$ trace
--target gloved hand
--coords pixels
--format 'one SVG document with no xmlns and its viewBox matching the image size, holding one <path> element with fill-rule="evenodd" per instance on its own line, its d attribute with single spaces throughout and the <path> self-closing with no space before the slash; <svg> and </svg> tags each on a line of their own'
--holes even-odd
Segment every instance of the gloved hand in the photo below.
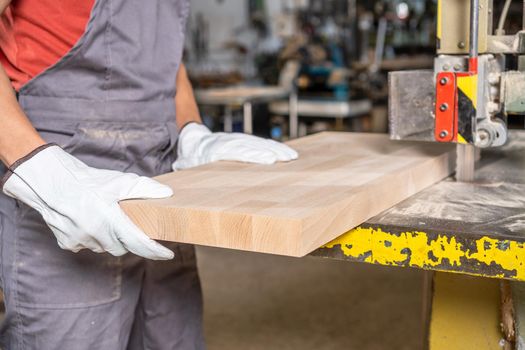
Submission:
<svg viewBox="0 0 525 350">
<path fill-rule="evenodd" d="M 130 252 L 149 259 L 162 260 L 172 259 L 174 255 L 172 251 L 149 238 L 126 216 L 119 206 L 118 202 L 125 199 L 154 198 L 163 198 L 172 196 L 173 192 L 170 188 L 151 179 L 133 174 L 107 170 L 102 170 L 90 167 L 55 145 L 46 145 L 36 150 L 13 165 L 8 173 L 3 188 L 5 194 L 21 201 L 39 212 L 56 237 L 60 248 L 76 252 L 86 248 L 98 253 L 105 252 L 118 256 Z"/>
<path fill-rule="evenodd" d="M 286 145 L 272 140 L 260 138 L 252 135 L 237 133 L 222 133 L 224 132 L 212 133 L 206 126 L 196 123 L 192 123 L 185 126 L 180 133 L 178 142 L 177 159 L 173 165 L 173 170 L 180 170 L 220 160 L 224 160 L 264 164 L 272 164 L 278 161 L 290 161 L 298 158 L 297 152 Z"/>
</svg>

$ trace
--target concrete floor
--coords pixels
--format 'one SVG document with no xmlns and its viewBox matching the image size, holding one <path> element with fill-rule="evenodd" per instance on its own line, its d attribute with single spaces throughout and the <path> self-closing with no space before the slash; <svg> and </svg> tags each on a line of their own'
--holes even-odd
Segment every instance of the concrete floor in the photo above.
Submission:
<svg viewBox="0 0 525 350">
<path fill-rule="evenodd" d="M 205 318 L 206 336 L 209 350 L 265 350 L 312 349 L 407 350 L 420 349 L 422 329 L 421 324 L 422 272 L 417 270 L 385 267 L 314 258 L 298 259 L 199 247 L 198 254 L 205 299 Z"/>
<path fill-rule="evenodd" d="M 204 294 L 205 310 L 205 327 L 208 350 L 354 350 L 420 350 L 422 329 L 421 324 L 422 272 L 418 270 L 385 267 L 316 258 L 298 259 L 251 253 L 199 247 L 198 252 L 199 265 Z"/>
</svg>

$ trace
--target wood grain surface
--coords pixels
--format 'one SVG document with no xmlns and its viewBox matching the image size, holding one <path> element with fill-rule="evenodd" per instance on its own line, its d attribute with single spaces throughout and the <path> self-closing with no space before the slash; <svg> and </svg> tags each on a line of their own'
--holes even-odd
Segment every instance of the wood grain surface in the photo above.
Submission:
<svg viewBox="0 0 525 350">
<path fill-rule="evenodd" d="M 455 154 L 453 147 L 434 143 L 425 143 L 390 141 L 388 135 L 326 132 L 306 137 L 287 143 L 299 152 L 300 160 L 272 165 L 259 165 L 230 162 L 220 162 L 161 176 L 156 179 L 172 187 L 175 193 L 172 198 L 159 200 L 133 200 L 120 204 L 135 223 L 154 239 L 292 256 L 303 256 L 377 214 L 451 174 L 454 168 Z"/>
</svg>

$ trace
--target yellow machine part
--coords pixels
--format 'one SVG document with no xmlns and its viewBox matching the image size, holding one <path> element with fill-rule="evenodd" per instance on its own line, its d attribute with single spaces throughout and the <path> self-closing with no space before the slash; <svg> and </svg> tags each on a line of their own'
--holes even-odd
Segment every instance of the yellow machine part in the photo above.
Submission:
<svg viewBox="0 0 525 350">
<path fill-rule="evenodd" d="M 502 335 L 500 328 L 500 294 L 499 281 L 491 279 L 479 278 L 454 274 L 442 273 L 436 273 L 434 279 L 434 292 L 433 296 L 429 335 L 429 350 L 490 350 L 501 349 L 499 345 Z"/>
<path fill-rule="evenodd" d="M 387 232 L 379 228 L 357 227 L 327 244 L 322 248 L 333 249 L 339 247 L 343 255 L 364 262 L 383 265 L 415 267 L 430 270 L 441 271 L 460 272 L 477 276 L 504 278 L 510 278 L 514 280 L 525 281 L 525 269 L 523 265 L 525 261 L 525 243 L 503 240 L 499 240 L 488 237 L 480 237 L 474 240 L 467 245 L 459 238 L 443 235 L 431 235 L 422 231 L 410 231 L 398 233 Z M 468 269 L 463 265 L 476 266 L 476 270 Z M 494 272 L 495 267 L 500 272 Z"/>
<path fill-rule="evenodd" d="M 469 40 L 470 26 L 469 22 L 470 14 L 470 0 L 438 0 L 437 9 L 437 32 L 438 46 L 437 50 L 438 54 L 468 54 Z M 488 45 L 488 35 L 492 34 L 493 29 L 492 16 L 493 0 L 480 0 L 479 37 L 479 53 L 486 53 Z"/>
</svg>

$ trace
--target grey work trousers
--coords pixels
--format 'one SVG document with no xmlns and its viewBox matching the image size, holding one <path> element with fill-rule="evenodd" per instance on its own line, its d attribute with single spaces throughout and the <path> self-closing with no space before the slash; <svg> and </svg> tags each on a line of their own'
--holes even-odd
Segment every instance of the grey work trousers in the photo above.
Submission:
<svg viewBox="0 0 525 350">
<path fill-rule="evenodd" d="M 63 250 L 59 248 L 55 237 L 37 212 L 19 201 L 0 194 L 0 282 L 5 295 L 6 311 L 5 319 L 0 331 L 0 346 L 4 350 L 86 350 L 90 349 L 115 350 L 123 349 L 182 350 L 205 349 L 202 331 L 202 301 L 200 283 L 196 267 L 194 246 L 170 243 L 166 245 L 176 253 L 173 261 L 150 261 L 131 254 L 120 257 L 83 250 L 78 253 Z M 90 163 L 89 156 L 83 157 L 82 149 L 89 149 L 90 143 L 85 140 L 75 146 L 76 152 Z M 147 140 L 155 140 L 155 136 L 134 141 L 143 143 Z M 53 135 L 52 141 L 60 141 L 58 135 Z M 0 176 L 6 171 L 0 165 Z M 98 139 L 95 144 L 99 146 L 104 142 Z M 97 158 L 94 162 L 101 162 L 101 158 Z"/>
<path fill-rule="evenodd" d="M 105 349 L 109 350 L 128 349 L 203 349 L 201 295 L 193 246 L 173 244 L 167 246 L 175 251 L 174 261 L 149 261 L 130 254 L 118 258 L 105 254 L 98 254 L 85 250 L 76 254 L 59 248 L 53 235 L 36 211 L 12 199 L 0 194 L 1 281 L 6 303 L 6 317 L 0 332 L 0 342 L 4 350 L 19 349 L 43 350 L 48 349 Z"/>
</svg>

